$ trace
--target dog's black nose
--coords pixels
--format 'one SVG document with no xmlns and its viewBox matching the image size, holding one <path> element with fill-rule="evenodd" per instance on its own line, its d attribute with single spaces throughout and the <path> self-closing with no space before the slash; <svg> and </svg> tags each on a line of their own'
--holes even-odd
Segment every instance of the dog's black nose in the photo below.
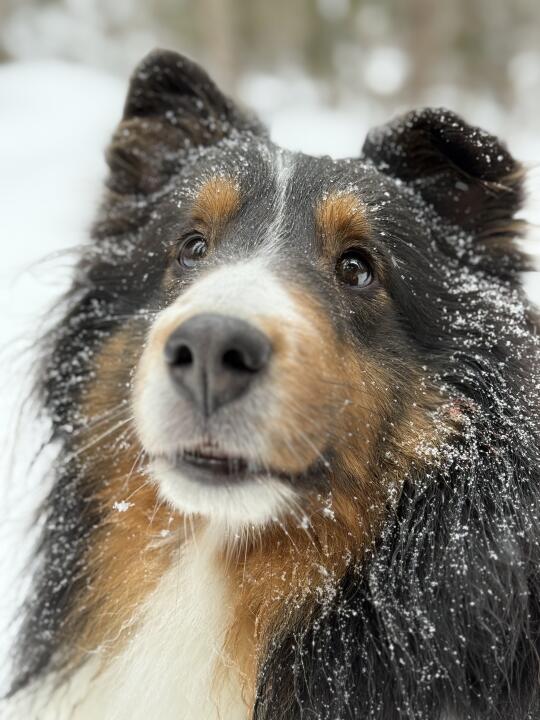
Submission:
<svg viewBox="0 0 540 720">
<path fill-rule="evenodd" d="M 246 392 L 255 377 L 263 371 L 268 364 L 272 350 L 270 342 L 266 335 L 250 324 L 240 319 L 216 314 L 200 314 L 189 319 L 173 332 L 165 345 L 165 356 L 171 376 L 178 388 L 207 416 L 222 406 L 236 399 Z"/>
</svg>

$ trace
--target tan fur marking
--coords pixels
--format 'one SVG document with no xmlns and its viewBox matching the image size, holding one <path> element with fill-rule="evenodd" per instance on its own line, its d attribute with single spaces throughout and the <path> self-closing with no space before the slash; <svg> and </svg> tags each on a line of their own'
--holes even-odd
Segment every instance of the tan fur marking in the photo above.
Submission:
<svg viewBox="0 0 540 720">
<path fill-rule="evenodd" d="M 221 230 L 228 220 L 232 218 L 239 208 L 241 200 L 239 187 L 236 181 L 230 178 L 221 176 L 215 176 L 205 182 L 200 189 L 194 202 L 192 212 L 194 220 L 203 224 L 214 235 Z"/>
<path fill-rule="evenodd" d="M 365 208 L 357 196 L 351 193 L 333 193 L 321 201 L 316 208 L 315 214 L 318 230 L 322 239 L 325 250 L 329 255 L 334 256 L 343 250 L 344 243 L 348 240 L 366 240 L 369 235 L 369 223 L 367 219 Z"/>
<path fill-rule="evenodd" d="M 344 439 L 353 433 L 356 439 L 354 451 L 365 458 L 376 437 L 379 420 L 385 409 L 383 394 L 377 389 L 390 385 L 390 380 L 385 372 L 373 364 L 368 357 L 358 358 L 358 351 L 340 343 L 324 310 L 308 295 L 289 287 L 289 292 L 310 330 L 302 332 L 300 328 L 284 326 L 282 322 L 261 319 L 260 326 L 271 339 L 274 349 L 274 359 L 269 380 L 280 405 L 279 421 L 263 429 L 269 435 L 272 454 L 269 463 L 271 467 L 293 473 L 301 472 L 321 458 L 322 454 L 331 449 L 339 451 Z"/>
<path fill-rule="evenodd" d="M 101 520 L 89 543 L 85 571 L 85 584 L 68 624 L 77 632 L 77 645 L 81 656 L 102 646 L 112 658 L 127 640 L 141 604 L 154 588 L 169 565 L 183 527 L 181 518 L 158 499 L 156 489 L 145 476 L 143 454 L 130 420 L 130 406 L 103 423 L 97 431 L 92 431 L 91 422 L 125 401 L 130 369 L 136 362 L 141 342 L 137 332 L 129 326 L 109 339 L 100 352 L 95 367 L 95 378 L 89 390 L 84 407 L 90 430 L 80 441 L 81 455 L 88 467 L 87 492 L 96 505 Z M 92 445 L 93 433 L 103 438 Z"/>
</svg>

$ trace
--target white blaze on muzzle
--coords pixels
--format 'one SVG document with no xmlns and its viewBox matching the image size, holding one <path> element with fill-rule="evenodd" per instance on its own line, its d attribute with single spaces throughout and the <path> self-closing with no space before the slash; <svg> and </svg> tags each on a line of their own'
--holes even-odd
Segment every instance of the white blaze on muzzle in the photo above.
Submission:
<svg viewBox="0 0 540 720">
<path fill-rule="evenodd" d="M 171 324 L 171 330 L 179 323 L 196 314 L 203 313 L 216 313 L 238 317 L 255 323 L 262 318 L 284 321 L 288 320 L 304 324 L 300 310 L 284 285 L 268 268 L 266 262 L 259 257 L 248 261 L 243 261 L 221 267 L 208 273 L 199 279 L 166 310 L 159 317 L 155 326 L 155 330 Z"/>
</svg>

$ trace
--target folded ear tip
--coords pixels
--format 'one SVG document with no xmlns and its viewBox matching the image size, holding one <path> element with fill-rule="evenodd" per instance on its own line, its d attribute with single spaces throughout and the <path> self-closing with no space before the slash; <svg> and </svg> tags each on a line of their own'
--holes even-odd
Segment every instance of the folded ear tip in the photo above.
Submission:
<svg viewBox="0 0 540 720">
<path fill-rule="evenodd" d="M 453 155 L 458 165 L 463 164 L 463 169 L 482 176 L 487 180 L 496 180 L 501 177 L 519 171 L 520 165 L 511 154 L 504 143 L 487 131 L 466 122 L 460 115 L 444 107 L 427 107 L 413 110 L 399 116 L 385 125 L 373 129 L 368 133 L 363 148 L 363 154 L 376 162 L 386 163 L 389 156 L 404 156 L 413 148 L 430 145 L 443 153 Z M 408 159 L 414 163 L 414 155 Z"/>
<path fill-rule="evenodd" d="M 379 144 L 393 137 L 397 139 L 413 131 L 435 131 L 445 128 L 454 128 L 456 132 L 468 127 L 464 120 L 454 112 L 444 107 L 425 107 L 423 108 L 413 109 L 399 115 L 383 125 L 371 129 L 368 133 L 366 139 L 366 144 L 370 146 Z"/>
<path fill-rule="evenodd" d="M 363 148 L 363 158 L 384 174 L 406 183 L 442 216 L 476 234 L 493 225 L 494 219 L 508 221 L 522 205 L 524 172 L 521 163 L 514 158 L 503 143 L 495 136 L 480 128 L 469 124 L 454 112 L 446 109 L 429 107 L 411 111 L 368 133 Z"/>
<path fill-rule="evenodd" d="M 169 67 L 181 67 L 186 63 L 193 64 L 191 60 L 177 52 L 169 49 L 161 48 L 154 48 L 145 55 L 135 68 L 132 77 L 137 77 L 141 72 L 144 73 L 150 71 L 157 70 Z"/>
<path fill-rule="evenodd" d="M 261 136 L 267 133 L 255 117 L 239 107 L 219 89 L 203 68 L 190 59 L 171 50 L 157 49 L 146 55 L 134 70 L 129 86 L 121 124 L 108 153 L 108 161 L 112 174 L 110 185 L 119 192 L 153 192 L 183 159 L 185 148 L 209 146 L 236 133 L 248 133 Z"/>
<path fill-rule="evenodd" d="M 470 158 L 485 175 L 489 179 L 513 172 L 519 165 L 507 148 L 505 143 L 488 131 L 467 122 L 459 115 L 454 112 L 444 108 L 426 108 L 418 121 L 418 127 L 423 127 L 428 130 L 442 143 L 449 145 L 454 145 L 468 150 Z"/>
<path fill-rule="evenodd" d="M 171 50 L 157 48 L 148 53 L 135 68 L 131 76 L 127 97 L 125 102 L 123 116 L 124 121 L 134 116 L 153 114 L 161 109 L 160 98 L 180 88 L 184 89 L 191 88 L 190 93 L 197 92 L 197 88 L 201 89 L 213 86 L 212 82 L 204 70 L 195 62 L 183 55 Z"/>
</svg>

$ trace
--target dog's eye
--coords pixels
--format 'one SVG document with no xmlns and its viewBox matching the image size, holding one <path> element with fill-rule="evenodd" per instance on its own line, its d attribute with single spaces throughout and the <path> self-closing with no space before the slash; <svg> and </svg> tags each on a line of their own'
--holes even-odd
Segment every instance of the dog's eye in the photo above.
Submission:
<svg viewBox="0 0 540 720">
<path fill-rule="evenodd" d="M 374 278 L 372 269 L 369 264 L 361 253 L 354 250 L 350 250 L 342 255 L 339 259 L 336 266 L 336 270 L 338 277 L 343 283 L 355 288 L 362 288 L 366 287 L 372 283 Z"/>
<path fill-rule="evenodd" d="M 208 244 L 203 235 L 197 232 L 192 232 L 185 236 L 181 245 L 177 256 L 177 260 L 180 266 L 188 269 L 193 268 L 195 264 L 206 256 L 208 251 Z"/>
</svg>

